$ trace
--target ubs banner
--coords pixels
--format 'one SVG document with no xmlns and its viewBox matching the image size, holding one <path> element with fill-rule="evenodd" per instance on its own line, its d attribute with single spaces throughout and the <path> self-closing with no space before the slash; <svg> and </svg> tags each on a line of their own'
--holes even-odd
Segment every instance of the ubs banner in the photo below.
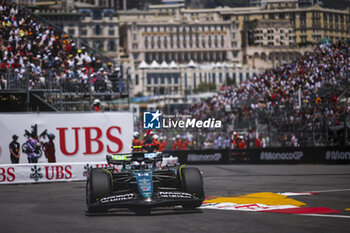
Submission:
<svg viewBox="0 0 350 233">
<path fill-rule="evenodd" d="M 216 149 L 207 149 L 205 150 L 191 150 L 169 151 L 165 151 L 164 154 L 166 154 L 178 157 L 178 161 L 182 164 L 229 164 L 230 152 L 228 149 L 214 150 Z"/>
<path fill-rule="evenodd" d="M 0 165 L 0 184 L 8 184 L 31 183 L 52 182 L 75 181 L 79 181 L 86 180 L 89 170 L 90 169 L 95 168 L 114 167 L 115 171 L 119 171 L 121 168 L 121 166 L 110 165 L 104 162 L 98 163 L 94 163 L 89 162 L 85 163 L 57 163 L 23 164 L 10 164 Z"/>
<path fill-rule="evenodd" d="M 263 164 L 328 164 L 350 164 L 350 147 L 313 147 L 303 148 L 297 147 L 299 148 L 271 148 L 257 149 L 237 150 L 233 150 L 231 154 L 231 163 L 240 163 Z"/>
<path fill-rule="evenodd" d="M 74 162 L 94 162 L 105 161 L 105 154 L 130 152 L 133 130 L 133 116 L 131 112 L 117 113 L 55 113 L 23 114 L 0 114 L 0 164 L 11 164 L 9 146 L 12 140 L 12 134 L 19 136 L 18 141 L 20 144 L 21 150 L 20 163 L 28 163 L 27 154 L 22 151 L 23 147 L 27 140 L 28 136 L 35 127 L 37 135 L 43 135 L 40 140 L 43 144 L 48 141 L 47 134 L 55 134 L 54 140 L 56 155 L 56 162 L 63 162 L 67 163 Z M 36 151 L 39 158 L 39 163 L 43 163 L 47 162 L 42 147 Z"/>
</svg>

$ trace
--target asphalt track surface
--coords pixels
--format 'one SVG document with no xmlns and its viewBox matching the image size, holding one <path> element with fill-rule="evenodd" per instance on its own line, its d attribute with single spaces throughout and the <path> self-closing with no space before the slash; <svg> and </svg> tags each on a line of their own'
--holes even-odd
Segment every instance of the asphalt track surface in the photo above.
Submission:
<svg viewBox="0 0 350 233">
<path fill-rule="evenodd" d="M 32 185 L 0 185 L 0 233 L 15 232 L 35 233 L 66 232 L 82 233 L 93 232 L 150 232 L 154 233 L 209 232 L 260 232 L 269 233 L 274 232 L 291 233 L 350 232 L 350 211 L 346 211 L 350 206 L 350 166 L 327 165 L 217 165 L 205 166 L 197 166 L 203 173 L 206 196 L 226 196 L 258 192 L 290 192 L 323 191 L 318 195 L 292 197 L 296 200 L 304 202 L 309 206 L 318 207 L 326 207 L 341 210 L 341 213 L 327 216 L 312 216 L 227 210 L 208 210 L 185 211 L 181 209 L 169 208 L 156 209 L 148 216 L 139 216 L 129 210 L 119 209 L 103 215 L 85 216 L 85 182 L 36 184 Z"/>
</svg>

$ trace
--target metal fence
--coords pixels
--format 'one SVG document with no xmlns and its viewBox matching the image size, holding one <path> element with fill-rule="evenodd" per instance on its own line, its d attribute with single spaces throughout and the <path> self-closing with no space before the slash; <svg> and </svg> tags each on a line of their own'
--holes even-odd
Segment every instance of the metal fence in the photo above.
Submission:
<svg viewBox="0 0 350 233">
<path fill-rule="evenodd" d="M 36 94 L 45 101 L 61 111 L 91 111 L 94 99 L 99 99 L 105 103 L 109 110 L 118 109 L 118 105 L 122 103 L 127 103 L 129 94 L 128 93 L 128 80 L 114 74 L 106 74 L 86 73 L 85 78 L 80 77 L 76 71 L 69 73 L 68 75 L 66 70 L 58 69 L 46 69 L 41 71 L 40 74 L 33 73 L 31 67 L 22 72 L 18 69 L 9 69 L 0 71 L 0 91 L 19 91 Z M 119 99 L 127 99 L 123 101 L 115 101 Z"/>
</svg>

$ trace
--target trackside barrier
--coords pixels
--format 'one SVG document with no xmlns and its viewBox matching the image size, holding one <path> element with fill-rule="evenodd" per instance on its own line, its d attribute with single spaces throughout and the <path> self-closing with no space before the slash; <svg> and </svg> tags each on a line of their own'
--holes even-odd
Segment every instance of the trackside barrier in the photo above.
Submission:
<svg viewBox="0 0 350 233">
<path fill-rule="evenodd" d="M 10 184 L 33 183 L 53 182 L 72 181 L 82 181 L 86 180 L 88 173 L 89 169 L 94 168 L 114 167 L 117 172 L 122 167 L 119 165 L 110 165 L 105 162 L 86 162 L 84 163 L 48 163 L 26 164 L 0 164 L 0 184 Z M 176 157 L 164 158 L 161 166 L 165 166 L 167 165 L 171 166 L 177 163 L 178 160 Z"/>
<path fill-rule="evenodd" d="M 270 148 L 235 150 L 231 150 L 230 164 L 238 164 L 350 164 L 350 147 L 306 147 L 302 148 L 300 147 L 292 148 Z"/>
<path fill-rule="evenodd" d="M 111 166 L 104 162 L 96 163 L 87 162 L 85 163 L 48 163 L 26 164 L 4 164 L 0 165 L 0 184 L 8 184 L 31 183 L 55 182 L 68 181 L 73 181 L 86 180 L 88 173 L 89 169 L 94 168 Z M 115 169 L 119 169 L 116 166 Z"/>
<path fill-rule="evenodd" d="M 178 157 L 178 160 L 180 164 L 228 164 L 230 161 L 230 150 L 228 149 L 208 149 L 204 150 L 191 150 L 169 151 L 162 152 L 166 155 L 170 155 Z"/>
</svg>

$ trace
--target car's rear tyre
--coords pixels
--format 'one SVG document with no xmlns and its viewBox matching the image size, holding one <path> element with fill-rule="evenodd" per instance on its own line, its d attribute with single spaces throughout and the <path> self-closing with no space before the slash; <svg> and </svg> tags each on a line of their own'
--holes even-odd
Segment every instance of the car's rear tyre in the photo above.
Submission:
<svg viewBox="0 0 350 233">
<path fill-rule="evenodd" d="M 181 205 L 184 207 L 182 208 L 190 209 L 194 209 L 200 206 L 205 198 L 203 186 L 203 181 L 202 176 L 200 172 L 197 168 L 189 167 L 181 167 L 178 172 L 181 185 L 184 192 L 189 193 L 194 196 L 200 199 L 201 200 L 195 201 L 187 204 Z"/>
<path fill-rule="evenodd" d="M 89 173 L 86 186 L 86 198 L 87 208 L 88 212 L 103 212 L 108 210 L 108 208 L 104 207 L 90 206 L 100 200 L 100 198 L 105 197 L 111 194 L 112 192 L 112 179 L 111 174 L 107 171 L 103 169 L 92 169 Z"/>
</svg>

